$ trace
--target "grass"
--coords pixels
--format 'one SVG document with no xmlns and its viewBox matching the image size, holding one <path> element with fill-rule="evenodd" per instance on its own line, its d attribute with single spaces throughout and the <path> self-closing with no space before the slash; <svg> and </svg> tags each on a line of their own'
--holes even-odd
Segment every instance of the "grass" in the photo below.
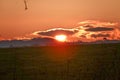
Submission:
<svg viewBox="0 0 120 80">
<path fill-rule="evenodd" d="M 51 46 L 41 47 L 32 47 L 16 48 L 0 49 L 0 80 L 120 80 L 120 44 L 94 44 L 96 45 L 91 45 L 65 46 L 55 46 L 49 47 Z"/>
</svg>

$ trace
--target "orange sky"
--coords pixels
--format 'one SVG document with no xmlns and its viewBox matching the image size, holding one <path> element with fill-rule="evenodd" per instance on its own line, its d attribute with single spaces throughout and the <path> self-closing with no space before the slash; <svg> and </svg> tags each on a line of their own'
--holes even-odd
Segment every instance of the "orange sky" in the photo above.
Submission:
<svg viewBox="0 0 120 80">
<path fill-rule="evenodd" d="M 42 30 L 46 30 L 51 28 L 55 28 L 59 27 L 64 28 L 73 28 L 79 25 L 78 24 L 78 23 L 85 20 L 95 20 L 106 21 L 110 21 L 119 22 L 120 16 L 120 4 L 119 6 L 120 0 L 27 0 L 28 4 L 28 9 L 26 12 L 24 9 L 24 4 L 23 0 L 0 0 L 0 33 L 1 37 L 6 38 L 10 38 L 18 36 L 22 36 L 26 34 L 29 34 L 36 31 Z"/>
</svg>

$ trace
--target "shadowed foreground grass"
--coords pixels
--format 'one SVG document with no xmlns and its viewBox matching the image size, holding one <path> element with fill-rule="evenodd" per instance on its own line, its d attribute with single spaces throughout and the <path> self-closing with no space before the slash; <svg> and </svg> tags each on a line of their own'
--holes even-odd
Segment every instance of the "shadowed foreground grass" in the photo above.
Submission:
<svg viewBox="0 0 120 80">
<path fill-rule="evenodd" d="M 18 48 L 0 49 L 0 80 L 120 80 L 120 44 L 100 44 L 98 45 L 89 45 L 69 46 L 64 46 L 40 47 L 36 47 Z"/>
</svg>

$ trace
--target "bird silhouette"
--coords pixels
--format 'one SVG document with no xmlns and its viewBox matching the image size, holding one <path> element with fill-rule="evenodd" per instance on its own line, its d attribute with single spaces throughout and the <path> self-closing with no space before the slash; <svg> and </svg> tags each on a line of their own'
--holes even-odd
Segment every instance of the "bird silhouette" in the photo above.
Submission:
<svg viewBox="0 0 120 80">
<path fill-rule="evenodd" d="M 28 9 L 27 2 L 28 1 L 24 0 L 25 8 L 26 11 Z"/>
</svg>

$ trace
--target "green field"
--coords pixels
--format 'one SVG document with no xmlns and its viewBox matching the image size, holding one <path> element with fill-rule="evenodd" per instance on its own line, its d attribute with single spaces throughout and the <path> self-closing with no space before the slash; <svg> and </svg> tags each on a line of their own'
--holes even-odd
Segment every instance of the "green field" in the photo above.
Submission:
<svg viewBox="0 0 120 80">
<path fill-rule="evenodd" d="M 18 48 L 0 49 L 0 80 L 120 80 L 120 44 L 95 44 L 93 45 L 89 45 L 69 46 L 55 46 L 49 47 L 51 46 L 43 47 L 34 47 Z"/>
</svg>

